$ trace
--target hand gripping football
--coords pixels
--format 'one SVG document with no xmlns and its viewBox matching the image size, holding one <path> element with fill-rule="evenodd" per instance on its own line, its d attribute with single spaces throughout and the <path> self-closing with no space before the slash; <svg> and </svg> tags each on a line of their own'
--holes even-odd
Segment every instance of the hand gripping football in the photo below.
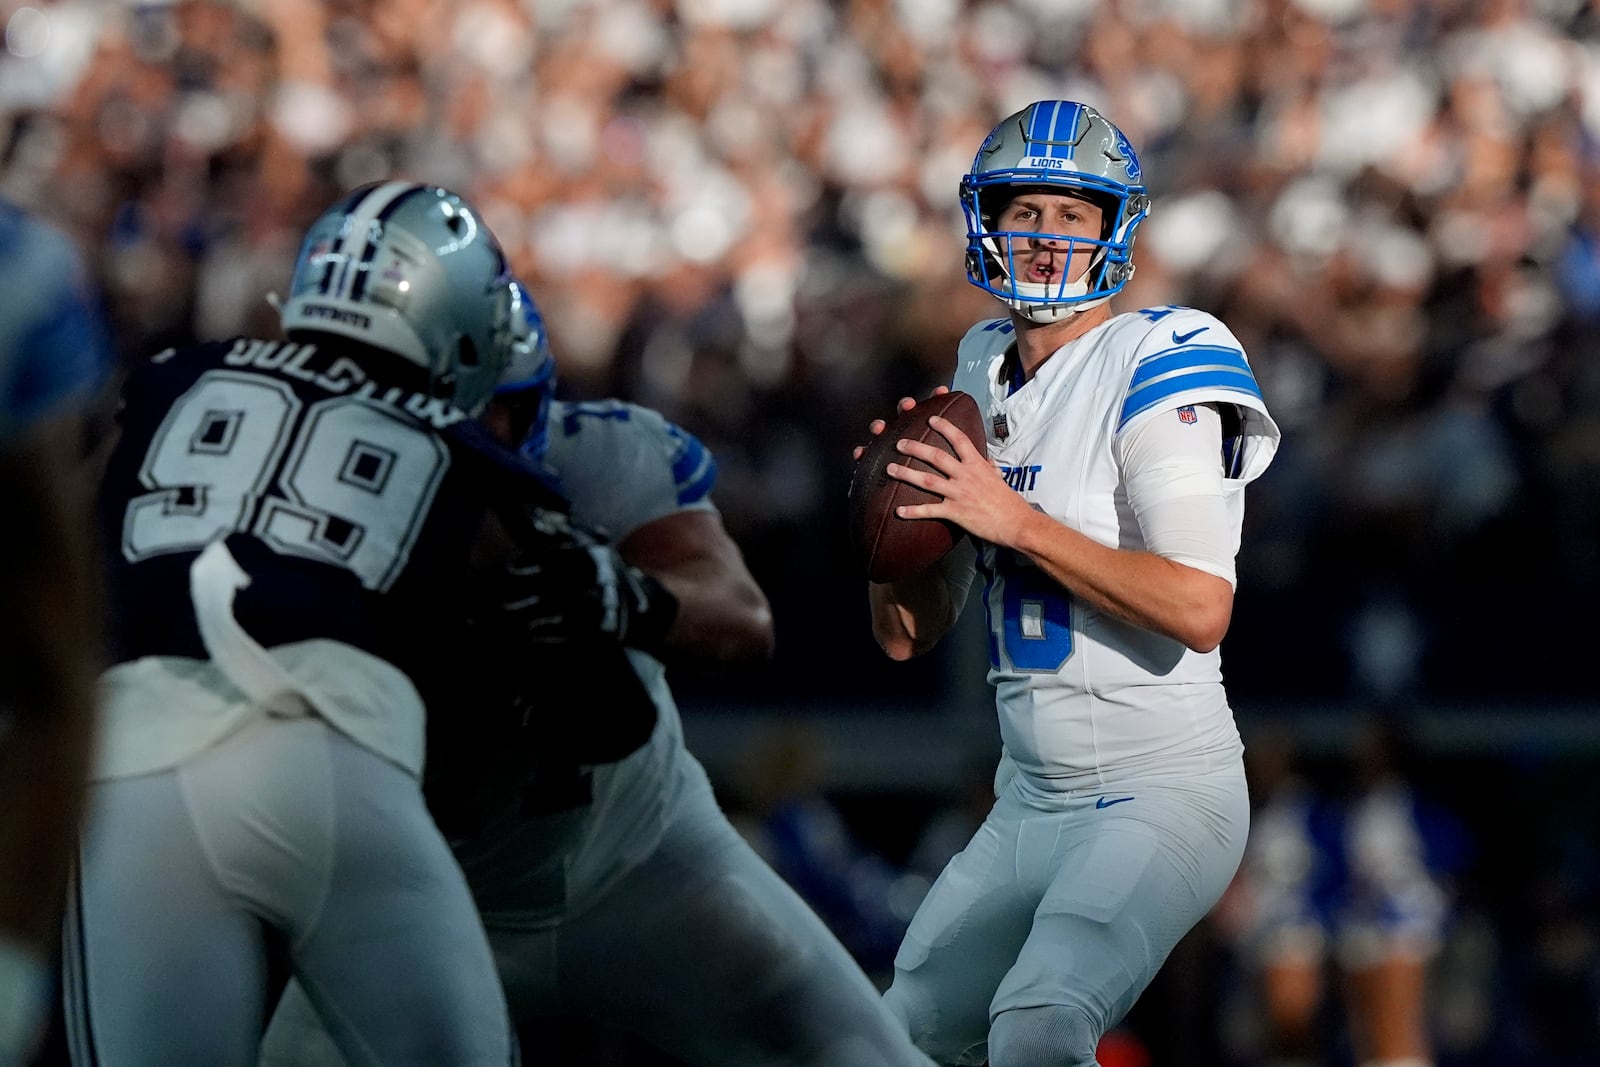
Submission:
<svg viewBox="0 0 1600 1067">
<path fill-rule="evenodd" d="M 928 419 L 938 414 L 958 426 L 981 452 L 986 446 L 981 412 L 974 398 L 965 392 L 954 391 L 929 397 L 890 420 L 883 433 L 870 440 L 857 462 L 849 491 L 849 520 L 853 547 L 871 582 L 897 581 L 926 570 L 951 550 L 963 534 L 962 529 L 944 520 L 902 519 L 895 514 L 896 507 L 934 502 L 942 498 L 890 476 L 884 470 L 891 462 L 926 471 L 932 466 L 897 451 L 896 444 L 901 439 L 921 441 L 954 455 L 954 449 L 943 435 L 929 426 Z"/>
</svg>

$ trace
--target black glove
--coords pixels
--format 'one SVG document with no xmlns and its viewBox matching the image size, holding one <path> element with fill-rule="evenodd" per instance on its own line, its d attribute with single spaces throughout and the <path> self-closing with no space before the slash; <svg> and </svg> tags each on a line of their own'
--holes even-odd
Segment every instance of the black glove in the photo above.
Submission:
<svg viewBox="0 0 1600 1067">
<path fill-rule="evenodd" d="M 557 512 L 537 508 L 531 515 L 534 534 L 505 568 L 500 604 L 507 623 L 528 641 L 539 644 L 576 643 L 598 639 L 653 653 L 660 649 L 678 613 L 678 601 L 662 584 L 639 569 L 624 562 L 614 547 Z"/>
</svg>

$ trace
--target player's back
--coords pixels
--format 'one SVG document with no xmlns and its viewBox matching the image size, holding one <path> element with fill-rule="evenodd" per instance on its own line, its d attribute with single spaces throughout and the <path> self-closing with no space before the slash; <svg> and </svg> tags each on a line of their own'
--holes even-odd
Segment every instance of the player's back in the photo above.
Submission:
<svg viewBox="0 0 1600 1067">
<path fill-rule="evenodd" d="M 114 662 L 152 654 L 204 656 L 188 602 L 187 569 L 199 551 L 220 536 L 255 579 L 235 606 L 241 622 L 264 644 L 326 636 L 381 654 L 386 651 L 385 614 L 372 609 L 381 597 L 388 611 L 407 608 L 407 594 L 448 588 L 450 574 L 466 564 L 460 547 L 474 515 L 465 505 L 458 453 L 443 432 L 467 418 L 461 411 L 367 369 L 360 360 L 323 346 L 243 339 L 160 353 L 132 375 L 124 390 L 120 439 L 108 464 L 98 504 L 112 568 Z"/>
<path fill-rule="evenodd" d="M 407 764 L 420 763 L 420 704 L 407 675 L 425 667 L 432 637 L 466 613 L 471 548 L 491 502 L 542 492 L 531 470 L 487 440 L 462 411 L 418 388 L 409 367 L 371 348 L 334 341 L 312 344 L 240 338 L 161 353 L 131 374 L 123 390 L 120 438 L 107 465 L 98 501 L 108 580 L 110 661 L 119 682 L 132 676 L 127 667 L 155 658 L 207 659 L 209 653 L 193 603 L 192 566 L 206 546 L 220 539 L 249 580 L 232 601 L 232 616 L 256 643 L 294 661 L 286 669 L 319 680 L 330 707 L 323 714 L 373 716 L 364 688 L 415 707 L 401 731 L 412 739 L 385 754 Z"/>
</svg>

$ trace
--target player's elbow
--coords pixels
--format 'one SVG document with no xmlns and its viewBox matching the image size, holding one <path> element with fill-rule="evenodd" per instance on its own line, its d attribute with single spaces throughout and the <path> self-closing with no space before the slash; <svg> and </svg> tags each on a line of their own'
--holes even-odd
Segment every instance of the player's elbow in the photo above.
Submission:
<svg viewBox="0 0 1600 1067">
<path fill-rule="evenodd" d="M 1221 579 L 1211 578 L 1188 611 L 1181 632 L 1175 636 L 1195 653 L 1208 654 L 1219 647 L 1230 626 L 1233 598 L 1231 586 Z"/>
<path fill-rule="evenodd" d="M 1199 630 L 1190 636 L 1184 639 L 1184 644 L 1192 651 L 1199 654 L 1208 654 L 1219 647 L 1226 632 L 1226 626 L 1215 630 L 1211 629 Z"/>
<path fill-rule="evenodd" d="M 749 661 L 772 659 L 775 652 L 775 630 L 771 609 L 764 597 L 759 597 L 759 603 L 753 603 L 746 611 L 742 623 L 731 636 L 727 659 Z"/>
<path fill-rule="evenodd" d="M 705 599 L 710 606 L 702 617 L 707 623 L 700 628 L 700 642 L 703 653 L 710 659 L 722 662 L 744 662 L 766 660 L 773 656 L 775 648 L 775 628 L 770 604 L 763 592 L 752 578 L 719 589 L 716 595 Z"/>
</svg>

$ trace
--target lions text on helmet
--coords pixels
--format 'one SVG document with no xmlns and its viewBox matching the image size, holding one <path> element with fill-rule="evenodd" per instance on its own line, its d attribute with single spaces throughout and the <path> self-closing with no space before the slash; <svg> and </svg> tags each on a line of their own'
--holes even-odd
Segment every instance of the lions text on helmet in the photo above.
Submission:
<svg viewBox="0 0 1600 1067">
<path fill-rule="evenodd" d="M 970 282 L 1005 301 L 1017 314 L 1035 323 L 1055 322 L 1104 303 L 1123 288 L 1133 274 L 1132 247 L 1137 227 L 1149 213 L 1150 202 L 1137 156 L 1125 135 L 1092 107 L 1071 101 L 1040 101 L 1006 118 L 990 132 L 961 183 L 960 198 L 967 225 L 966 271 Z"/>
</svg>

